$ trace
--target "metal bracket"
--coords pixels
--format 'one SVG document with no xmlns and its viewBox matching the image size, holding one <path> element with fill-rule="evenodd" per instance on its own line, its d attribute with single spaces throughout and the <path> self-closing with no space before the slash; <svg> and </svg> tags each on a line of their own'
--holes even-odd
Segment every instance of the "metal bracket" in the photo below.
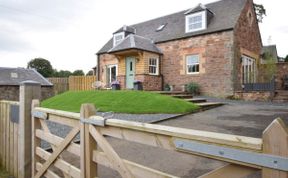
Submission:
<svg viewBox="0 0 288 178">
<path fill-rule="evenodd" d="M 93 125 L 105 127 L 106 123 L 106 120 L 110 119 L 114 117 L 114 112 L 106 112 L 102 114 L 102 118 L 101 116 L 92 116 L 88 119 L 82 118 L 80 118 L 80 122 L 82 123 L 91 124 Z"/>
<path fill-rule="evenodd" d="M 33 110 L 31 114 L 32 114 L 33 117 L 45 120 L 49 119 L 48 118 L 48 117 L 47 113 L 41 112 L 42 111 L 37 111 Z"/>
<path fill-rule="evenodd" d="M 10 118 L 11 122 L 16 123 L 18 124 L 19 122 L 19 105 L 13 105 L 15 104 L 11 105 L 10 106 Z"/>
<path fill-rule="evenodd" d="M 97 118 L 92 117 L 88 119 L 80 118 L 80 122 L 82 123 L 96 125 L 96 126 L 100 126 L 104 127 L 105 125 L 105 119 L 101 117 L 97 116 Z"/>
<path fill-rule="evenodd" d="M 186 140 L 180 139 L 176 139 L 173 141 L 177 150 L 181 150 L 191 152 L 198 154 L 228 159 L 241 162 L 255 165 L 263 167 L 270 168 L 283 171 L 288 171 L 288 158 L 284 157 L 277 156 L 265 154 L 246 151 L 231 148 L 213 145 Z"/>
</svg>

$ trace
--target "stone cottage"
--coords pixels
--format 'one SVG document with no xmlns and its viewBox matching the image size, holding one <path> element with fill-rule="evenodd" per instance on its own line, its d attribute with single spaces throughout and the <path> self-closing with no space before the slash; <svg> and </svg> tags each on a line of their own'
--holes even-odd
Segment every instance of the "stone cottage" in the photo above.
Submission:
<svg viewBox="0 0 288 178">
<path fill-rule="evenodd" d="M 117 30 L 109 41 L 97 52 L 98 72 L 98 80 L 102 81 L 108 88 L 115 79 L 119 81 L 122 89 L 131 89 L 135 80 L 142 82 L 144 90 L 152 91 L 157 90 L 162 90 L 165 84 L 172 85 L 175 90 L 182 90 L 183 86 L 191 82 L 195 82 L 199 84 L 203 94 L 218 96 L 229 96 L 234 94 L 234 92 L 241 89 L 243 83 L 254 82 L 257 80 L 257 67 L 259 63 L 262 44 L 256 14 L 254 9 L 253 0 L 222 0 L 208 4 L 200 4 L 195 7 L 179 12 L 175 13 L 130 26 L 125 26 Z"/>
<path fill-rule="evenodd" d="M 53 90 L 53 84 L 52 84 L 34 69 L 16 68 L 8 68 L 0 67 L 0 100 L 4 100 L 19 101 L 19 87 L 21 83 L 21 82 L 29 80 L 35 81 L 41 84 L 41 98 L 42 100 L 53 96 L 54 95 Z"/>
</svg>

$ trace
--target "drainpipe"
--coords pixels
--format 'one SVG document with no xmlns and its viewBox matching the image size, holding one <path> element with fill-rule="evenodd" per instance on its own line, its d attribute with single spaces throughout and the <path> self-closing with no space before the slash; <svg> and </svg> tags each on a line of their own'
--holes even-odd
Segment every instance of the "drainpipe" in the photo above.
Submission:
<svg viewBox="0 0 288 178">
<path fill-rule="evenodd" d="M 96 58 L 97 62 L 97 66 L 96 70 L 97 76 L 97 81 L 100 81 L 100 59 L 99 54 L 96 54 L 97 58 L 96 56 L 97 60 Z"/>
</svg>

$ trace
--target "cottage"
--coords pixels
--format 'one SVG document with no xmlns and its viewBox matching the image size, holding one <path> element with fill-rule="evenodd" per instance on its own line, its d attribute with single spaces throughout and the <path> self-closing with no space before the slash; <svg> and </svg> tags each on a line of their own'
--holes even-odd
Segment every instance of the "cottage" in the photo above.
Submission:
<svg viewBox="0 0 288 178">
<path fill-rule="evenodd" d="M 130 26 L 125 26 L 117 30 L 109 41 L 97 52 L 98 68 L 98 79 L 108 86 L 115 80 L 119 81 L 122 89 L 131 89 L 135 80 L 141 81 L 144 89 L 149 91 L 158 90 L 162 90 L 165 84 L 172 85 L 174 90 L 183 90 L 183 86 L 191 82 L 195 82 L 199 84 L 203 94 L 218 96 L 228 96 L 233 95 L 235 91 L 242 89 L 242 83 L 253 82 L 257 81 L 257 64 L 259 64 L 262 45 L 257 19 L 252 0 L 224 0 L 204 5 L 200 4 L 195 7 L 169 15 Z"/>
<path fill-rule="evenodd" d="M 6 100 L 19 101 L 19 87 L 21 83 L 21 82 L 29 80 L 35 81 L 41 84 L 41 98 L 44 99 L 48 98 L 53 96 L 53 84 L 52 84 L 34 69 L 16 68 L 8 68 L 0 67 L 0 100 Z"/>
</svg>

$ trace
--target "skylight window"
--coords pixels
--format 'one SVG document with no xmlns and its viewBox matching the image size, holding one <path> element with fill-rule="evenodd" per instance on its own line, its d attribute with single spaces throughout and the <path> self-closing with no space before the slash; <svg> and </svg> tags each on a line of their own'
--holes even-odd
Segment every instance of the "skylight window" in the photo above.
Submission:
<svg viewBox="0 0 288 178">
<path fill-rule="evenodd" d="M 158 33 L 158 31 L 162 31 L 164 29 L 167 24 L 168 23 L 164 24 L 163 24 L 159 26 L 156 30 Z"/>
</svg>

